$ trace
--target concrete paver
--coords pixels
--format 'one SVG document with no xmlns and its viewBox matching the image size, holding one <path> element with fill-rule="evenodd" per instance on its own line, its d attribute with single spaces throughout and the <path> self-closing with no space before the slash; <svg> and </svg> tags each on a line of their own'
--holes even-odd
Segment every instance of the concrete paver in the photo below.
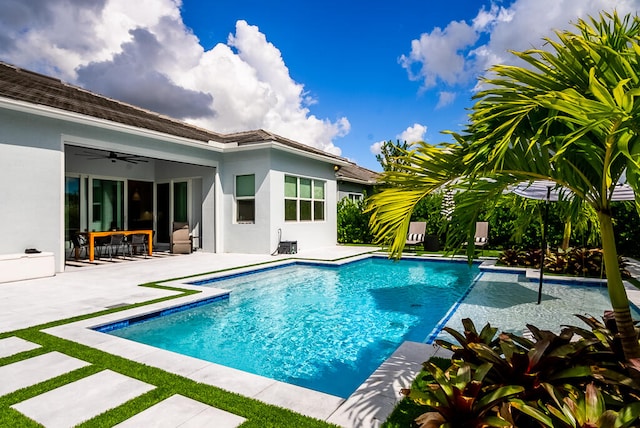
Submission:
<svg viewBox="0 0 640 428">
<path fill-rule="evenodd" d="M 118 406 L 155 388 L 154 386 L 109 370 L 105 370 L 16 404 L 11 407 L 48 428 L 62 428 L 71 427 Z"/>
<path fill-rule="evenodd" d="M 23 360 L 0 367 L 0 396 L 13 392 L 19 389 L 34 385 L 72 371 L 89 365 L 89 363 L 83 361 L 55 351 Z"/>
<path fill-rule="evenodd" d="M 216 408 L 180 395 L 174 395 L 166 399 L 119 424 L 115 427 L 122 428 L 135 428 L 142 427 L 167 428 L 177 427 L 184 428 L 190 427 L 197 428 L 207 426 L 214 426 L 217 428 L 234 428 L 243 423 L 247 419 Z"/>
<path fill-rule="evenodd" d="M 0 340 L 0 358 L 4 358 L 10 356 L 23 352 L 39 348 L 41 346 L 18 337 L 12 336 Z"/>
</svg>

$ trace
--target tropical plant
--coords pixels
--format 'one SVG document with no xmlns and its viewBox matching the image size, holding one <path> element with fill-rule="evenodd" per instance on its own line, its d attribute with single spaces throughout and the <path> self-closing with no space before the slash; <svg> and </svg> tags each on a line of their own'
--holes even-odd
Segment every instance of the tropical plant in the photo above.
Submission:
<svg viewBox="0 0 640 428">
<path fill-rule="evenodd" d="M 364 211 L 364 202 L 361 200 L 353 201 L 348 198 L 344 198 L 337 203 L 337 238 L 339 243 L 351 243 L 355 244 L 372 243 L 373 237 L 369 224 L 370 214 Z"/>
<path fill-rule="evenodd" d="M 625 361 L 613 318 L 605 317 L 602 323 L 591 316 L 579 316 L 591 329 L 564 325 L 559 335 L 527 324 L 531 337 L 520 336 L 510 333 L 497 333 L 498 329 L 487 323 L 479 332 L 470 319 L 463 319 L 463 332 L 450 328 L 444 329 L 457 343 L 439 338 L 435 343 L 452 352 L 450 367 L 438 369 L 428 362 L 424 367 L 429 373 L 424 382 L 415 382 L 410 390 L 401 391 L 411 400 L 424 406 L 426 411 L 415 421 L 422 427 L 505 426 L 514 427 L 624 427 L 636 423 L 640 414 L 640 385 L 629 374 L 638 368 Z"/>
<path fill-rule="evenodd" d="M 413 206 L 426 195 L 448 187 L 464 190 L 456 195 L 456 208 L 453 214 L 446 243 L 451 248 L 471 241 L 482 202 L 498 200 L 513 184 L 543 179 L 569 190 L 575 203 L 588 203 L 598 215 L 609 293 L 626 359 L 640 358 L 640 347 L 633 326 L 628 297 L 620 275 L 611 214 L 613 187 L 624 177 L 637 195 L 640 188 L 640 19 L 629 15 L 621 18 L 616 14 L 602 13 L 599 19 L 579 20 L 576 25 L 577 32 L 557 31 L 555 39 L 546 39 L 549 50 L 535 49 L 514 53 L 527 67 L 498 65 L 491 68 L 489 77 L 482 79 L 483 90 L 476 94 L 468 125 L 462 133 L 450 133 L 456 142 L 437 145 L 420 144 L 400 158 L 399 168 L 384 173 L 383 180 L 388 186 L 371 199 L 372 222 L 377 239 L 383 240 L 394 237 L 389 251 L 395 258 L 401 253 Z M 467 246 L 468 257 L 473 255 L 473 246 Z"/>
<path fill-rule="evenodd" d="M 555 418 L 551 427 L 586 428 L 609 428 L 628 427 L 640 418 L 640 402 L 630 403 L 618 411 L 607 408 L 607 403 L 602 393 L 593 383 L 588 383 L 584 391 L 566 384 L 565 388 L 566 392 L 562 392 L 550 385 L 545 385 L 549 395 L 553 399 L 553 403 L 547 403 L 546 408 Z"/>
<path fill-rule="evenodd" d="M 487 324 L 478 335 L 471 319 L 466 319 L 462 322 L 465 328 L 464 336 L 455 330 L 447 327 L 445 331 L 454 337 L 459 345 L 440 339 L 435 342 L 444 348 L 453 351 L 452 361 L 460 360 L 476 365 L 491 363 L 491 367 L 485 376 L 486 380 L 496 385 L 518 385 L 523 386 L 527 399 L 538 399 L 543 393 L 542 387 L 543 383 L 563 384 L 569 379 L 584 378 L 592 375 L 592 368 L 584 362 L 585 349 L 598 341 L 594 338 L 574 343 L 570 343 L 574 332 L 564 331 L 558 335 L 548 331 L 542 331 L 531 325 L 526 325 L 534 336 L 532 340 L 509 333 L 502 333 L 495 339 L 491 338 L 498 330 Z"/>
<path fill-rule="evenodd" d="M 596 278 L 605 278 L 606 275 L 603 269 L 603 253 L 601 249 L 593 248 L 578 247 L 565 250 L 560 248 L 556 250 L 549 250 L 546 255 L 544 267 L 545 271 L 554 274 L 560 274 Z M 539 268 L 541 253 L 540 249 L 526 250 L 522 250 L 511 248 L 503 251 L 498 258 L 498 264 L 512 267 L 535 268 Z M 628 261 L 622 257 L 618 257 L 618 264 L 621 276 L 626 279 L 632 276 L 626 268 Z"/>
<path fill-rule="evenodd" d="M 433 377 L 435 381 L 424 390 L 403 390 L 401 392 L 413 400 L 434 410 L 427 412 L 418 417 L 416 421 L 421 428 L 427 428 L 444 426 L 466 428 L 511 426 L 508 422 L 494 411 L 494 407 L 507 399 L 524 391 L 523 387 L 515 385 L 506 385 L 494 387 L 484 382 L 484 378 L 491 368 L 491 363 L 486 363 L 475 367 L 468 363 L 454 364 L 448 369 L 444 371 L 434 364 L 427 362 L 424 367 Z"/>
</svg>

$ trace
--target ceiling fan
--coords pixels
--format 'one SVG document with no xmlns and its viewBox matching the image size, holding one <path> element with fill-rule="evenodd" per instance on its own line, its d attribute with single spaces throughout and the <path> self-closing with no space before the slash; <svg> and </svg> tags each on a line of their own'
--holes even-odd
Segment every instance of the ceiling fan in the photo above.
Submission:
<svg viewBox="0 0 640 428">
<path fill-rule="evenodd" d="M 112 151 L 106 152 L 102 152 L 97 151 L 93 152 L 87 152 L 76 154 L 79 156 L 85 156 L 87 160 L 105 159 L 109 159 L 113 164 L 117 161 L 121 161 L 130 163 L 135 164 L 142 162 L 147 162 L 149 161 L 140 156 L 134 155 L 128 155 Z"/>
</svg>

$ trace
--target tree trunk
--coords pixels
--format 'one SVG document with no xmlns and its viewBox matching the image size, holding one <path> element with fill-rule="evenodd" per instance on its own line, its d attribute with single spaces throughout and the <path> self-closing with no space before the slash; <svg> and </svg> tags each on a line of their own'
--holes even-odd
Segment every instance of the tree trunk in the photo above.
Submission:
<svg viewBox="0 0 640 428">
<path fill-rule="evenodd" d="M 563 250 L 567 250 L 569 248 L 571 232 L 572 228 L 572 224 L 570 219 L 567 219 L 565 223 L 564 228 L 563 239 L 561 247 Z"/>
<path fill-rule="evenodd" d="M 600 221 L 601 235 L 608 291 L 613 310 L 625 357 L 628 361 L 635 358 L 640 358 L 640 346 L 631 315 L 629 301 L 622 279 L 619 266 L 612 221 L 609 213 L 598 212 L 598 216 Z"/>
</svg>

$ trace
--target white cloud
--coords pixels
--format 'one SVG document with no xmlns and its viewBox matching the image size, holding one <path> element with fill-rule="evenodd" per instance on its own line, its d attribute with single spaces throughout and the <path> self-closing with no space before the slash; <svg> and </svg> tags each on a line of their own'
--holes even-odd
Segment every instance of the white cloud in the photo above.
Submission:
<svg viewBox="0 0 640 428">
<path fill-rule="evenodd" d="M 438 95 L 438 102 L 436 106 L 436 109 L 442 108 L 453 103 L 454 102 L 456 98 L 456 94 L 455 92 L 445 91 L 441 91 Z"/>
<path fill-rule="evenodd" d="M 184 24 L 180 15 L 181 0 L 97 0 L 90 2 L 82 0 L 6 0 L 0 3 L 0 58 L 9 63 L 58 77 L 112 97 L 179 118 L 218 132 L 232 132 L 261 128 L 338 155 L 342 151 L 333 144 L 333 140 L 348 133 L 351 126 L 345 117 L 333 121 L 316 117 L 308 108 L 315 102 L 305 91 L 303 85 L 292 79 L 280 52 L 257 27 L 242 21 L 237 22 L 234 34 L 230 34 L 227 41 L 205 51 L 194 34 Z"/>
<path fill-rule="evenodd" d="M 421 124 L 415 123 L 414 125 L 410 126 L 402 132 L 400 134 L 396 135 L 396 139 L 401 142 L 406 141 L 409 146 L 417 142 L 424 141 L 425 135 L 427 131 L 427 127 Z M 380 154 L 382 148 L 387 141 L 378 141 L 370 146 L 370 152 L 375 155 Z"/>
<path fill-rule="evenodd" d="M 370 152 L 375 155 L 377 155 L 381 153 L 381 150 L 383 146 L 385 143 L 385 141 L 379 141 L 377 142 L 376 142 L 370 146 Z"/>
<path fill-rule="evenodd" d="M 424 88 L 428 89 L 442 82 L 452 85 L 461 80 L 467 80 L 469 76 L 464 57 L 462 52 L 477 41 L 478 34 L 471 26 L 463 22 L 453 21 L 443 30 L 437 26 L 431 33 L 425 33 L 421 35 L 420 39 L 411 41 L 411 52 L 408 57 L 404 55 L 400 58 L 401 65 L 406 68 L 411 79 L 423 81 Z"/>
<path fill-rule="evenodd" d="M 443 30 L 438 27 L 412 41 L 410 55 L 401 57 L 401 65 L 407 69 L 410 79 L 422 81 L 421 91 L 439 85 L 450 88 L 469 84 L 471 80 L 484 72 L 494 64 L 515 64 L 518 58 L 510 54 L 509 50 L 522 51 L 533 47 L 544 48 L 543 37 L 553 37 L 553 30 L 570 29 L 579 18 L 596 17 L 602 10 L 611 11 L 615 8 L 619 14 L 636 13 L 640 6 L 640 0 L 516 0 L 507 8 L 493 4 L 489 9 L 481 8 L 470 24 L 459 21 L 452 21 Z"/>
<path fill-rule="evenodd" d="M 417 123 L 413 124 L 415 125 L 409 127 L 396 137 L 401 141 L 406 141 L 410 145 L 417 142 L 424 141 L 424 138 L 427 131 L 427 126 L 422 125 Z"/>
</svg>

